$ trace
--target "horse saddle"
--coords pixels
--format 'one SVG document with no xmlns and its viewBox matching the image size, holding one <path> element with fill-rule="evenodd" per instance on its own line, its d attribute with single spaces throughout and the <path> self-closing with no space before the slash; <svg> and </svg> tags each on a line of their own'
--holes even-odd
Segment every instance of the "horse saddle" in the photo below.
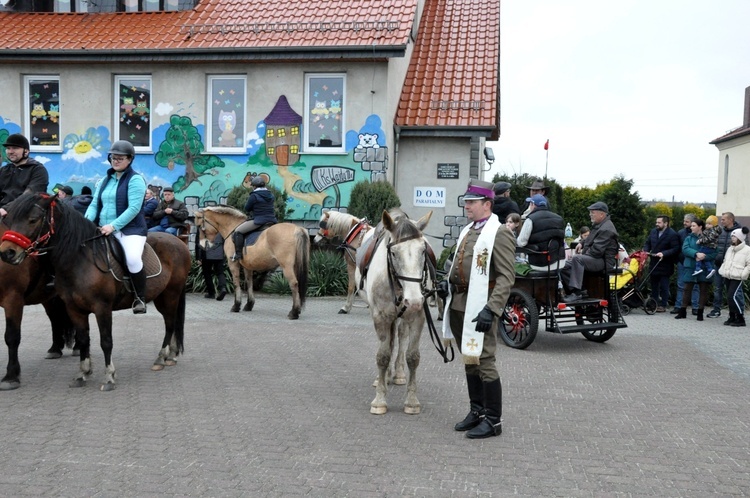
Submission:
<svg viewBox="0 0 750 498">
<path fill-rule="evenodd" d="M 261 226 L 245 235 L 245 241 L 244 243 L 245 247 L 254 245 L 257 241 L 263 231 L 269 228 L 276 223 L 268 223 Z"/>
<path fill-rule="evenodd" d="M 126 260 L 123 248 L 119 240 L 115 237 L 103 237 L 107 243 L 109 248 L 108 254 L 112 256 L 109 259 L 109 268 L 110 272 L 117 281 L 124 281 L 127 275 L 129 281 L 129 273 L 126 269 Z M 150 244 L 147 242 L 144 247 L 142 258 L 147 278 L 155 277 L 162 273 L 162 268 L 161 262 Z"/>
</svg>

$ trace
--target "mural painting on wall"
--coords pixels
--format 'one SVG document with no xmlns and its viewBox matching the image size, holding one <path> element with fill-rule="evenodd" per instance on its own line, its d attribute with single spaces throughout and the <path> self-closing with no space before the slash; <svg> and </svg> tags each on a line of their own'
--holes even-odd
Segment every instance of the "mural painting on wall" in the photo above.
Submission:
<svg viewBox="0 0 750 498">
<path fill-rule="evenodd" d="M 173 186 L 177 198 L 194 199 L 199 206 L 218 204 L 225 200 L 232 188 L 247 183 L 248 174 L 267 176 L 270 184 L 287 193 L 287 201 L 292 212 L 289 221 L 318 220 L 324 208 L 345 208 L 354 183 L 364 180 L 375 181 L 386 175 L 388 155 L 381 118 L 371 114 L 359 129 L 347 131 L 342 137 L 347 154 L 301 154 L 300 129 L 304 118 L 290 107 L 286 97 L 282 95 L 268 114 L 252 131 L 236 137 L 246 154 L 206 154 L 204 125 L 193 123 L 194 116 L 171 114 L 166 123 L 153 127 L 151 139 L 155 153 L 138 153 L 133 167 L 145 176 L 148 184 L 160 187 Z M 99 126 L 64 136 L 62 153 L 32 152 L 31 156 L 45 165 L 50 173 L 50 192 L 55 186 L 70 185 L 77 195 L 84 184 L 92 188 L 110 167 L 106 156 L 113 140 L 107 127 Z M 19 126 L 0 117 L 0 138 L 21 131 Z M 170 104 L 158 103 L 152 121 L 173 108 Z M 237 135 L 237 126 L 229 131 Z"/>
</svg>

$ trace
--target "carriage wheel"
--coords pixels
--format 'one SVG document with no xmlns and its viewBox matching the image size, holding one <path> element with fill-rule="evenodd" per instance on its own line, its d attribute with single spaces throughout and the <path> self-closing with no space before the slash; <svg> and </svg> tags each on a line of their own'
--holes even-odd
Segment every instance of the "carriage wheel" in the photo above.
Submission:
<svg viewBox="0 0 750 498">
<path fill-rule="evenodd" d="M 517 289 L 511 289 L 503 314 L 499 322 L 499 334 L 505 344 L 513 348 L 520 349 L 526 349 L 534 340 L 538 329 L 539 313 L 537 305 L 533 298 L 524 291 Z"/>
<path fill-rule="evenodd" d="M 602 309 L 597 305 L 587 305 L 581 311 L 581 317 L 576 318 L 576 323 L 581 326 L 585 323 L 597 324 L 602 323 L 607 323 L 604 317 Z M 584 337 L 588 340 L 599 343 L 603 343 L 612 338 L 617 330 L 599 329 L 601 330 L 585 331 L 581 332 Z"/>
<path fill-rule="evenodd" d="M 658 304 L 656 301 L 653 297 L 649 297 L 644 303 L 643 307 L 646 314 L 651 315 L 655 314 Z"/>
<path fill-rule="evenodd" d="M 630 306 L 629 306 L 623 302 L 621 302 L 620 305 L 620 311 L 621 315 L 626 316 L 630 313 L 631 309 Z"/>
</svg>

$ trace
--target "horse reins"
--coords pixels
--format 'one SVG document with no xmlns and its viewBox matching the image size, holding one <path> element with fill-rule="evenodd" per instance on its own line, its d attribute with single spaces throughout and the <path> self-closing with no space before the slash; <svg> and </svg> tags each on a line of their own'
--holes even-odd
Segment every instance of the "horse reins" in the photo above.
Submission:
<svg viewBox="0 0 750 498">
<path fill-rule="evenodd" d="M 22 248 L 27 255 L 33 257 L 45 254 L 52 248 L 45 247 L 49 242 L 50 238 L 55 232 L 55 226 L 54 211 L 55 201 L 50 202 L 49 213 L 38 204 L 34 204 L 34 207 L 42 211 L 45 215 L 45 223 L 39 227 L 37 238 L 33 241 L 21 233 L 9 230 L 5 232 L 0 240 L 12 242 Z M 42 235 L 45 225 L 50 229 Z"/>
</svg>

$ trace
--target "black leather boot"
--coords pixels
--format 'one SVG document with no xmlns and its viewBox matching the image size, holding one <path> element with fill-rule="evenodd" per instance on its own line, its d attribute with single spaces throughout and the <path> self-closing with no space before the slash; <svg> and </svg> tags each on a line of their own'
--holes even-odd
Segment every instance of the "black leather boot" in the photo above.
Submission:
<svg viewBox="0 0 750 498">
<path fill-rule="evenodd" d="M 142 269 L 139 273 L 131 274 L 131 281 L 133 285 L 135 297 L 132 307 L 133 314 L 143 314 L 147 312 L 146 307 L 145 291 L 146 287 L 146 275 L 145 270 Z"/>
<path fill-rule="evenodd" d="M 238 232 L 234 232 L 233 236 L 233 240 L 235 247 L 235 254 L 232 258 L 232 261 L 237 261 L 242 259 L 242 257 L 245 235 Z"/>
<path fill-rule="evenodd" d="M 729 318 L 725 321 L 724 320 L 723 325 L 728 326 L 730 326 L 736 321 L 737 317 L 736 313 L 730 310 L 729 314 Z"/>
<path fill-rule="evenodd" d="M 679 308 L 678 311 L 677 315 L 673 318 L 678 319 L 685 319 L 686 317 L 686 308 L 682 307 L 684 308 Z"/>
<path fill-rule="evenodd" d="M 477 439 L 481 439 L 500 435 L 502 432 L 502 424 L 501 420 L 502 408 L 502 392 L 501 381 L 498 379 L 493 381 L 483 383 L 485 417 L 477 426 L 466 433 L 466 438 Z"/>
<path fill-rule="evenodd" d="M 698 310 L 697 317 L 697 321 L 704 321 L 704 311 L 702 308 Z"/>
<path fill-rule="evenodd" d="M 745 327 L 746 325 L 744 315 L 737 315 L 735 321 L 730 325 L 733 327 Z"/>
<path fill-rule="evenodd" d="M 481 423 L 484 417 L 483 394 L 483 384 L 479 376 L 466 374 L 467 386 L 469 394 L 470 404 L 470 411 L 463 420 L 455 425 L 454 428 L 457 431 L 466 431 L 472 429 Z"/>
</svg>

